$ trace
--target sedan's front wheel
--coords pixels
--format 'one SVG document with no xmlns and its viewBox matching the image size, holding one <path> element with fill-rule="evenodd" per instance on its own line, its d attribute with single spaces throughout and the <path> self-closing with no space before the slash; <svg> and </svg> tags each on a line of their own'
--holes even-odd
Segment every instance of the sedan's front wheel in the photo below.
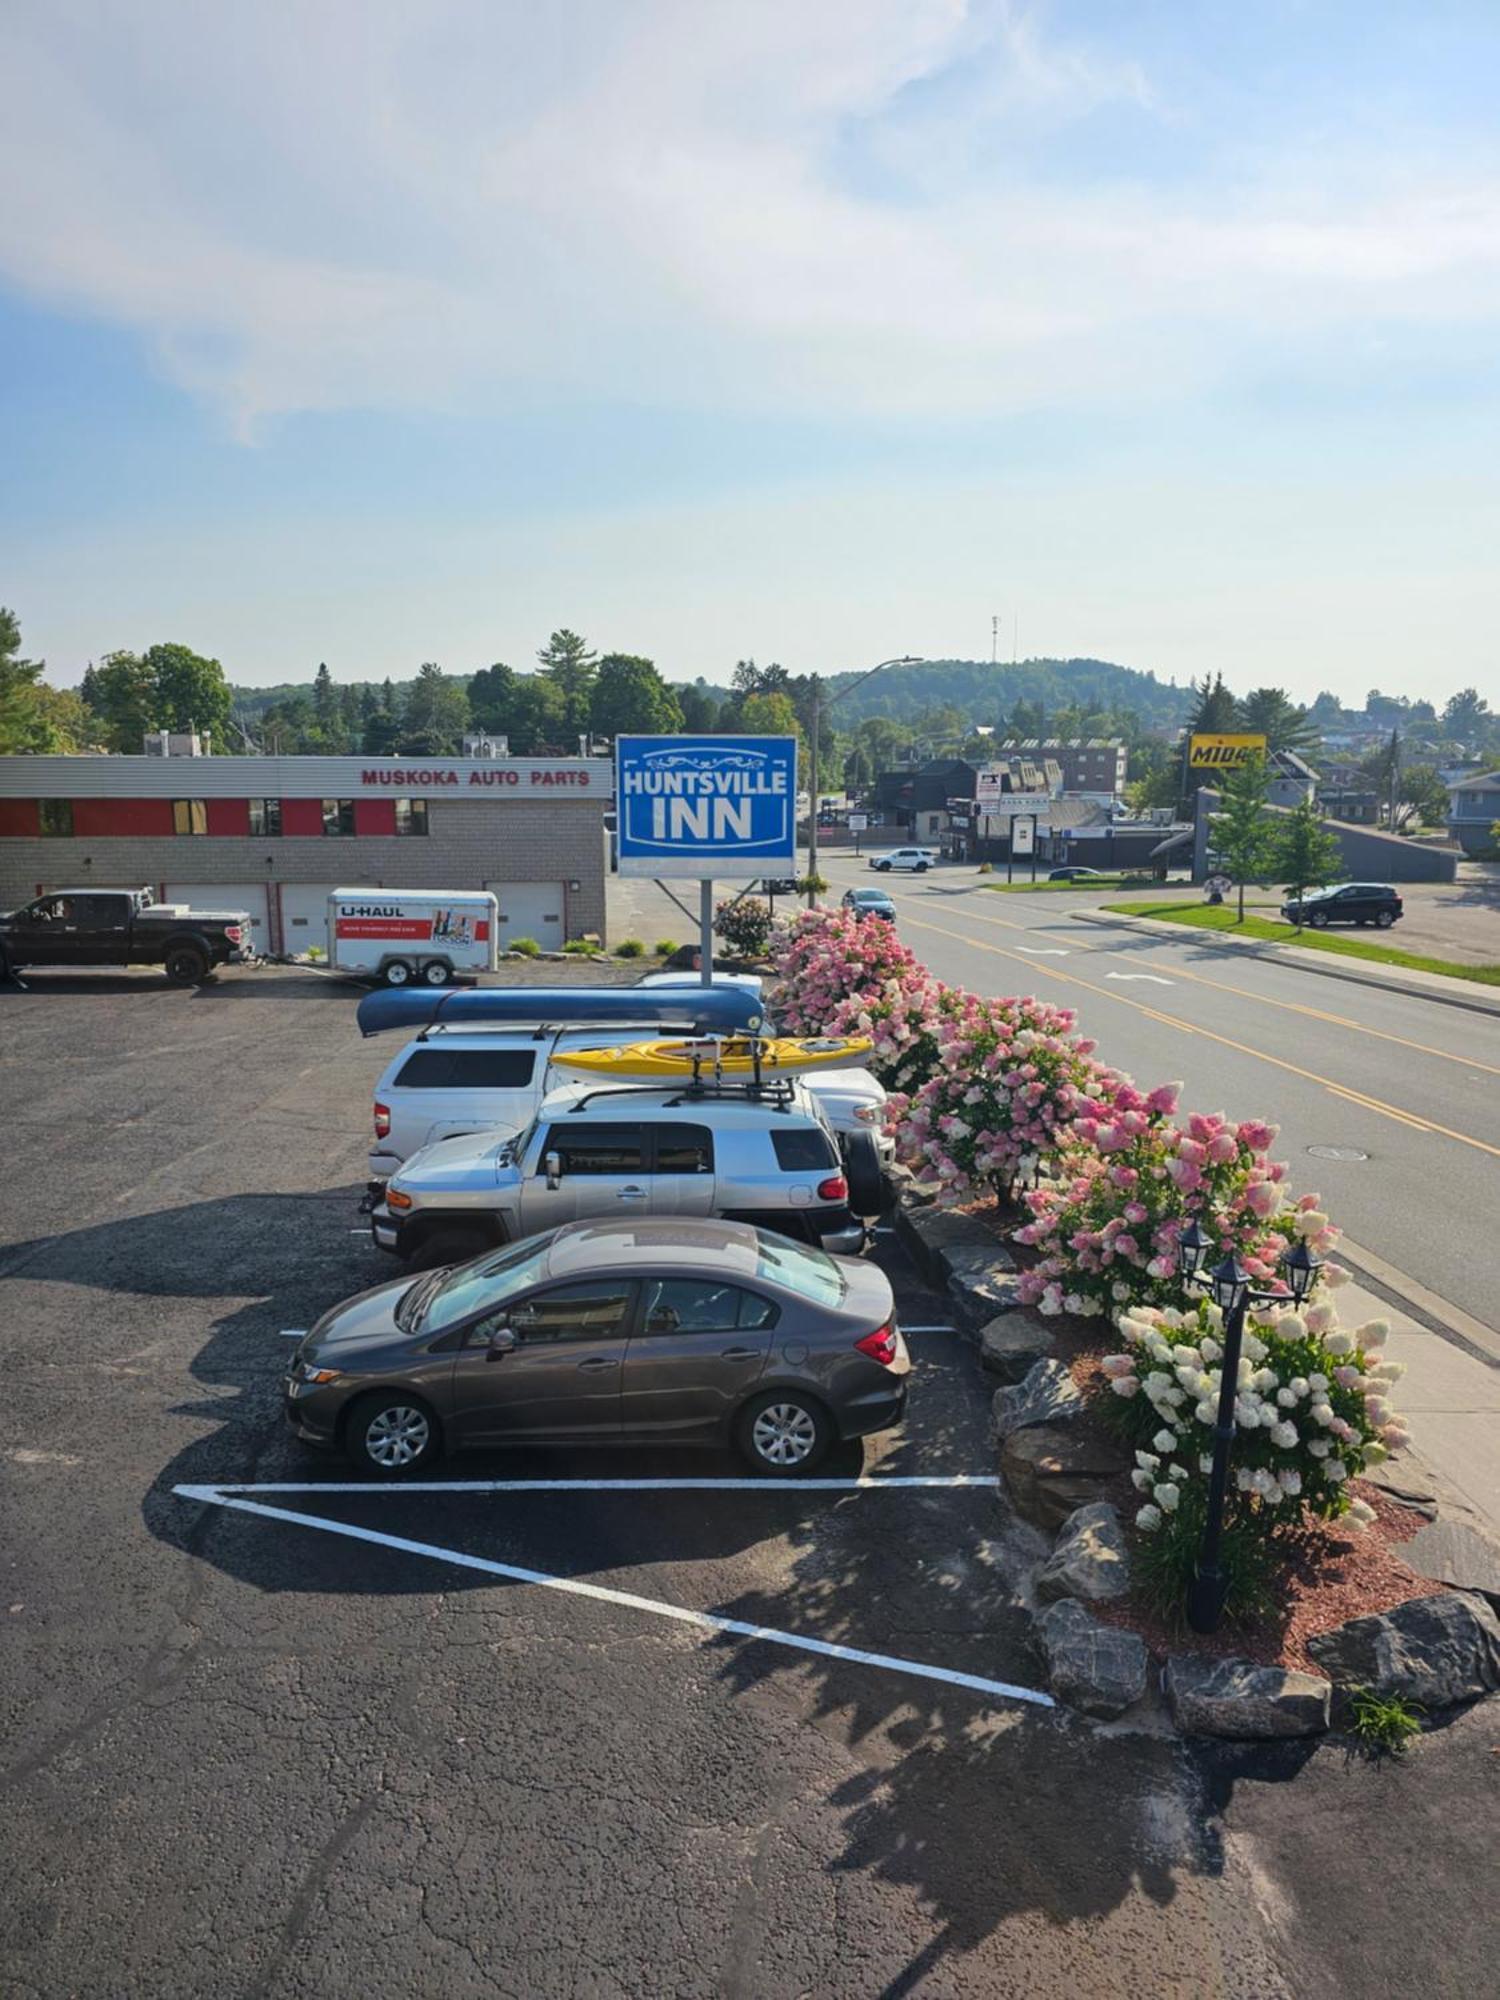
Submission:
<svg viewBox="0 0 1500 2000">
<path fill-rule="evenodd" d="M 384 1479 L 411 1475 L 438 1455 L 440 1449 L 437 1419 L 421 1400 L 397 1391 L 379 1391 L 360 1397 L 349 1412 L 344 1431 L 345 1453 L 357 1469 Z"/>
<path fill-rule="evenodd" d="M 775 1478 L 810 1474 L 825 1456 L 832 1439 L 832 1427 L 826 1411 L 816 1399 L 794 1390 L 773 1390 L 752 1399 L 740 1417 L 736 1440 L 741 1454 L 758 1471 Z"/>
</svg>

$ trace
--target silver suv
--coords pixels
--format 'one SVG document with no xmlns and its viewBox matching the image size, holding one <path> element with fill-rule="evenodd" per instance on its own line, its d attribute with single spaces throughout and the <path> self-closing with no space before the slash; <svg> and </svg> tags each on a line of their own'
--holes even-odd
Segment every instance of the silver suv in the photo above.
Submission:
<svg viewBox="0 0 1500 2000">
<path fill-rule="evenodd" d="M 649 1216 L 720 1217 L 778 1230 L 836 1254 L 855 1255 L 865 1244 L 864 1216 L 879 1211 L 883 1179 L 874 1143 L 864 1134 L 846 1137 L 844 1156 L 815 1098 L 795 1079 L 759 1091 L 726 1087 L 714 1092 L 674 1086 L 605 1087 L 583 1082 L 551 1092 L 524 1130 L 510 1138 L 482 1132 L 440 1141 L 414 1154 L 391 1179 L 370 1216 L 374 1245 L 422 1269 L 460 1261 L 494 1246 L 575 1221 Z"/>
</svg>

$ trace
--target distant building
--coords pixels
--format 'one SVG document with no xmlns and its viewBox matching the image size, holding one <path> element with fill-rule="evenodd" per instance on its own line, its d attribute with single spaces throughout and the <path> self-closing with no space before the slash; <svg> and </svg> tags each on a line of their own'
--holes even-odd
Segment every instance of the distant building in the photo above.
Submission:
<svg viewBox="0 0 1500 2000">
<path fill-rule="evenodd" d="M 1468 856 L 1491 850 L 1497 845 L 1493 832 L 1494 824 L 1500 820 L 1500 769 L 1462 778 L 1449 787 L 1449 806 L 1448 825 L 1451 836 Z"/>
<path fill-rule="evenodd" d="M 1312 800 L 1317 790 L 1318 774 L 1296 753 L 1285 749 L 1272 751 L 1268 759 L 1268 800 L 1272 805 L 1290 808 Z"/>
<path fill-rule="evenodd" d="M 1122 739 L 1006 739 L 994 745 L 997 758 L 1024 757 L 1035 763 L 1051 760 L 1060 768 L 1061 791 L 1119 795 L 1125 788 L 1129 750 Z"/>
<path fill-rule="evenodd" d="M 1327 817 L 1346 823 L 1373 826 L 1378 821 L 1380 802 L 1379 795 L 1375 790 L 1361 787 L 1332 785 L 1325 782 L 1318 788 L 1317 801 L 1320 809 Z"/>
</svg>

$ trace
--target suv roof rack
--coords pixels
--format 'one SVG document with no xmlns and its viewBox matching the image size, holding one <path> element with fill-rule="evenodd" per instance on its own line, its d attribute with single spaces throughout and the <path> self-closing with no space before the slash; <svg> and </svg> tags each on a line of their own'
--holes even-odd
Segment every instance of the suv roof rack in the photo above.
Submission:
<svg viewBox="0 0 1500 2000">
<path fill-rule="evenodd" d="M 638 1098 L 643 1092 L 666 1093 L 665 1101 L 668 1109 L 691 1103 L 714 1102 L 734 1099 L 750 1103 L 760 1103 L 784 1112 L 794 1108 L 796 1078 L 782 1077 L 759 1082 L 747 1081 L 693 1081 L 680 1086 L 668 1080 L 655 1081 L 645 1079 L 587 1090 L 568 1108 L 567 1116 L 577 1114 L 597 1100 L 615 1097 Z"/>
</svg>

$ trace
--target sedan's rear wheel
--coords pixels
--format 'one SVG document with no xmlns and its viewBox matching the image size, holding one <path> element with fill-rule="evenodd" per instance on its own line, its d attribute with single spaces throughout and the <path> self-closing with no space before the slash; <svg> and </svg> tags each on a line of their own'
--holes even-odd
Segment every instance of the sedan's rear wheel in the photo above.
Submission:
<svg viewBox="0 0 1500 2000">
<path fill-rule="evenodd" d="M 358 1399 L 349 1412 L 344 1431 L 345 1454 L 360 1471 L 392 1479 L 413 1473 L 439 1454 L 439 1433 L 436 1419 L 422 1400 L 399 1391 L 375 1391 Z"/>
<path fill-rule="evenodd" d="M 758 1471 L 773 1477 L 790 1477 L 809 1474 L 825 1456 L 832 1438 L 832 1427 L 826 1411 L 817 1400 L 797 1390 L 773 1390 L 753 1399 L 742 1413 L 737 1429 L 737 1444 L 743 1456 Z"/>
</svg>

